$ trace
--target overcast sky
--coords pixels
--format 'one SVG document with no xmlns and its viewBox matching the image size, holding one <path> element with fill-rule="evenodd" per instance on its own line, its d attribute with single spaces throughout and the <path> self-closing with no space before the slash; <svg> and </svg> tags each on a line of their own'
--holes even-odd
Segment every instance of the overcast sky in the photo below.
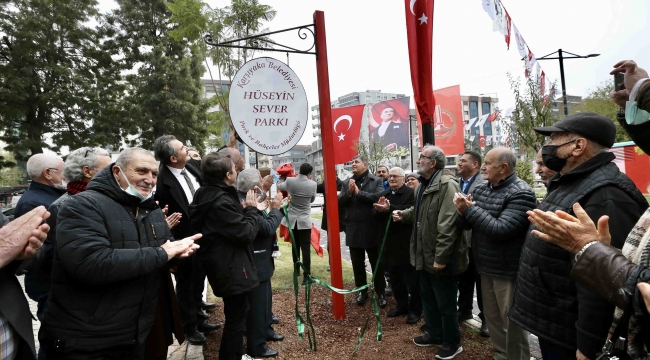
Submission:
<svg viewBox="0 0 650 360">
<path fill-rule="evenodd" d="M 650 2 L 646 0 L 504 0 L 503 4 L 533 53 L 539 58 L 560 48 L 581 55 L 600 53 L 598 58 L 565 60 L 565 74 L 568 94 L 585 96 L 598 84 L 610 78 L 609 70 L 620 59 L 634 59 L 645 69 L 650 69 L 650 17 Z M 311 23 L 315 9 L 325 11 L 329 66 L 331 99 L 350 93 L 371 89 L 394 93 L 412 94 L 406 34 L 404 0 L 260 0 L 260 3 L 271 5 L 277 12 L 277 16 L 268 26 L 270 31 Z M 506 73 L 523 77 L 523 64 L 516 49 L 514 38 L 508 52 L 503 36 L 492 31 L 492 21 L 482 8 L 480 0 L 437 0 L 434 7 L 433 83 L 434 89 L 460 84 L 462 95 L 498 94 L 500 108 L 504 109 L 513 105 L 514 101 Z M 318 103 L 315 57 L 310 55 L 289 54 L 290 66 L 300 78 L 306 90 L 310 107 Z M 557 80 L 559 86 L 560 71 L 557 59 L 540 62 L 549 80 Z M 273 38 L 297 49 L 309 41 L 301 41 L 294 33 Z M 312 130 L 309 126 L 299 144 L 312 144 Z M 273 57 L 286 62 L 286 54 L 266 52 L 255 55 Z M 230 0 L 206 0 L 211 6 L 222 7 L 230 4 Z M 111 6 L 111 1 L 101 0 L 103 11 Z"/>
</svg>

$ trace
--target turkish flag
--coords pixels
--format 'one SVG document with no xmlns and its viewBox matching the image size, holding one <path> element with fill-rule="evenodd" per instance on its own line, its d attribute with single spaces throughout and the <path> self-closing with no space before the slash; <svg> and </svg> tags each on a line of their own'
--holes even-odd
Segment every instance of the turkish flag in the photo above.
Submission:
<svg viewBox="0 0 650 360">
<path fill-rule="evenodd" d="M 355 143 L 359 140 L 361 124 L 365 105 L 360 105 L 351 107 L 335 108 L 331 109 L 331 118 L 333 122 L 334 145 L 336 150 L 334 153 L 334 164 L 343 164 L 349 162 L 358 153 L 355 149 Z"/>
<path fill-rule="evenodd" d="M 410 66 L 415 105 L 421 123 L 429 123 L 433 122 L 436 102 L 434 96 L 432 84 L 432 48 L 433 12 L 434 0 L 405 0 L 406 21 Z"/>
<path fill-rule="evenodd" d="M 486 140 L 485 136 L 481 135 L 480 137 L 479 135 L 479 146 L 480 148 L 484 148 L 486 144 Z"/>
</svg>

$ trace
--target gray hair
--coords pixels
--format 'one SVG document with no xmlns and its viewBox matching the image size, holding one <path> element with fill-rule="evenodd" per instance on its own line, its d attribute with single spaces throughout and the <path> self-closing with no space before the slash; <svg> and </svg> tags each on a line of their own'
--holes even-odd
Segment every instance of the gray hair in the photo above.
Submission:
<svg viewBox="0 0 650 360">
<path fill-rule="evenodd" d="M 38 178 L 42 174 L 45 169 L 52 168 L 58 168 L 59 161 L 63 161 L 61 157 L 55 155 L 39 153 L 31 156 L 28 160 L 26 166 L 26 170 L 31 180 Z"/>
<path fill-rule="evenodd" d="M 446 157 L 442 149 L 436 146 L 428 144 L 427 144 L 422 148 L 422 152 L 423 154 L 425 150 L 430 150 L 429 158 L 432 160 L 436 161 L 435 169 L 437 170 L 442 169 L 445 167 L 446 163 Z"/>
<path fill-rule="evenodd" d="M 352 158 L 352 160 L 359 159 L 362 163 L 367 164 L 368 164 L 368 160 L 364 155 L 360 154 L 358 154 Z"/>
<path fill-rule="evenodd" d="M 390 168 L 389 173 L 392 171 L 398 171 L 400 176 L 405 176 L 405 170 L 400 167 L 392 167 L 394 168 Z"/>
<path fill-rule="evenodd" d="M 171 162 L 170 157 L 173 156 L 178 156 L 177 150 L 169 143 L 172 141 L 177 140 L 175 136 L 171 135 L 164 135 L 157 138 L 154 142 L 153 146 L 156 159 L 160 161 L 163 165 L 167 165 Z"/>
<path fill-rule="evenodd" d="M 254 187 L 259 185 L 260 181 L 260 172 L 256 169 L 251 168 L 243 170 L 238 174 L 236 184 L 239 191 L 243 192 L 247 192 L 256 188 Z"/>
<path fill-rule="evenodd" d="M 501 149 L 499 156 L 498 155 L 497 160 L 499 164 L 507 164 L 509 168 L 510 174 L 514 173 L 516 171 L 516 167 L 517 159 L 512 150 L 508 148 L 504 147 L 499 147 L 495 149 Z"/>
<path fill-rule="evenodd" d="M 63 170 L 63 174 L 69 182 L 79 181 L 83 181 L 83 168 L 88 167 L 93 170 L 98 170 L 98 156 L 110 156 L 110 154 L 104 149 L 97 147 L 82 147 L 69 153 L 66 159 Z"/>
<path fill-rule="evenodd" d="M 125 172 L 127 166 L 133 159 L 136 153 L 141 153 L 146 154 L 153 157 L 151 152 L 139 147 L 134 147 L 130 148 L 126 148 L 121 152 L 116 160 L 115 165 L 119 166 Z"/>
</svg>

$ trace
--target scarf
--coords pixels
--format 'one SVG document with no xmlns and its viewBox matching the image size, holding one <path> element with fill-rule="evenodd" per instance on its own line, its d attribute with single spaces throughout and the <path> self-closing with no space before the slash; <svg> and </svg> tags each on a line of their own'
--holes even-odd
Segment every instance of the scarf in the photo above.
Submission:
<svg viewBox="0 0 650 360">
<path fill-rule="evenodd" d="M 75 181 L 67 184 L 67 188 L 66 189 L 69 194 L 73 195 L 81 192 L 86 190 L 88 183 L 87 183 L 83 181 Z"/>
<path fill-rule="evenodd" d="M 637 265 L 645 267 L 650 267 L 650 208 L 645 211 L 628 235 L 622 250 L 623 255 Z M 648 356 L 642 334 L 642 319 L 632 314 L 628 323 L 627 351 L 631 358 L 636 360 L 647 359 Z M 623 315 L 623 309 L 616 308 L 614 316 L 614 320 L 608 336 L 610 338 L 616 326 Z"/>
<path fill-rule="evenodd" d="M 369 170 L 367 170 L 359 176 L 353 175 L 352 178 L 355 182 L 356 185 L 360 190 L 369 173 Z"/>
</svg>

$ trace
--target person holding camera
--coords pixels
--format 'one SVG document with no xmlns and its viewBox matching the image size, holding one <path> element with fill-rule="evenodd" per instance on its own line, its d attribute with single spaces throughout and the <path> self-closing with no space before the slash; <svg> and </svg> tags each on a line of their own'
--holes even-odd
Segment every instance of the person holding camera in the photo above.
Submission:
<svg viewBox="0 0 650 360">
<path fill-rule="evenodd" d="M 603 358 L 608 359 L 618 356 L 631 359 L 645 359 L 650 343 L 647 326 L 648 313 L 650 312 L 650 269 L 650 230 L 650 209 L 646 209 L 628 236 L 621 251 L 613 246 L 614 238 L 620 231 L 621 224 L 612 216 L 592 217 L 580 203 L 574 203 L 572 216 L 568 211 L 555 213 L 536 210 L 529 213 L 531 219 L 537 230 L 532 232 L 536 237 L 560 247 L 572 254 L 575 262 L 571 271 L 571 277 L 585 288 L 617 306 L 614 323 L 607 344 L 610 348 Z M 622 108 L 616 118 L 635 143 L 646 153 L 650 153 L 650 80 L 646 71 L 638 66 L 634 61 L 626 60 L 616 64 L 611 74 L 624 74 L 624 88 L 618 90 L 612 94 L 613 101 Z M 610 232 L 609 222 L 613 225 L 611 229 L 614 233 Z M 625 339 L 623 329 L 628 334 Z M 621 337 L 626 341 L 617 341 Z"/>
<path fill-rule="evenodd" d="M 573 281 L 570 276 L 573 258 L 569 252 L 557 246 L 550 245 L 536 235 L 537 228 L 534 224 L 530 227 L 523 247 L 513 303 L 509 315 L 510 320 L 539 337 L 540 349 L 544 359 L 595 359 L 605 342 L 612 320 L 613 306 L 582 285 Z M 544 165 L 551 170 L 559 172 L 547 184 L 548 194 L 537 209 L 546 212 L 562 211 L 573 214 L 572 205 L 579 202 L 591 219 L 596 220 L 607 214 L 618 225 L 612 235 L 612 245 L 620 249 L 633 226 L 649 204 L 633 183 L 614 163 L 615 156 L 609 150 L 615 142 L 616 128 L 611 119 L 594 113 L 584 112 L 569 116 L 551 126 L 535 128 L 536 132 L 550 137 L 550 141 L 541 149 Z"/>
</svg>

